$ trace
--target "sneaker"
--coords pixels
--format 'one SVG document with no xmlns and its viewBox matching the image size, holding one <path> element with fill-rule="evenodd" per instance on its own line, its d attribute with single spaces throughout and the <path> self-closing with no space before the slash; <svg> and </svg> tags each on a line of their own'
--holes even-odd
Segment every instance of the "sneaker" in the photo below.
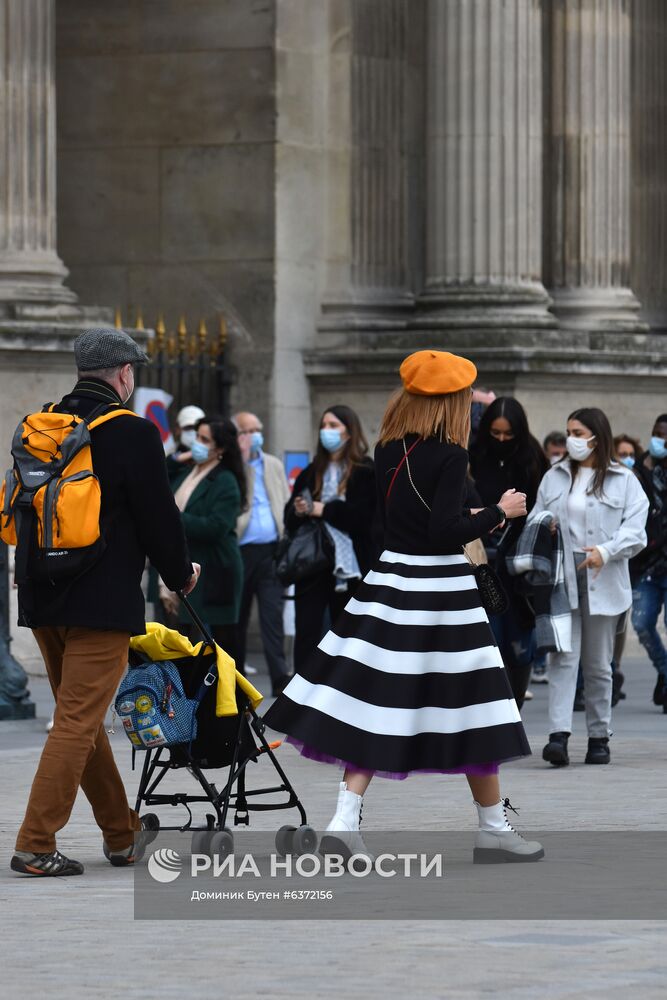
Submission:
<svg viewBox="0 0 667 1000">
<path fill-rule="evenodd" d="M 51 877 L 80 875 L 84 873 L 84 867 L 80 862 L 67 858 L 56 850 L 50 853 L 40 854 L 32 854 L 28 852 L 16 851 L 10 862 L 10 866 L 13 871 L 26 875 L 33 876 Z"/>
<path fill-rule="evenodd" d="M 547 669 L 546 664 L 540 664 L 542 665 L 533 666 L 531 678 L 531 683 L 544 684 L 548 683 Z"/>
<path fill-rule="evenodd" d="M 609 738 L 589 738 L 588 743 L 588 747 L 585 759 L 585 764 L 606 764 L 610 763 Z"/>
<path fill-rule="evenodd" d="M 533 700 L 534 696 L 532 692 L 528 689 L 527 689 L 524 695 L 524 701 L 528 701 Z"/>
<path fill-rule="evenodd" d="M 155 814 L 147 814 L 141 817 L 141 831 L 136 834 L 134 842 L 126 849 L 119 851 L 111 851 L 103 840 L 103 851 L 104 855 L 113 867 L 123 867 L 134 864 L 142 858 L 148 845 L 156 838 L 160 828 L 159 817 Z"/>
<path fill-rule="evenodd" d="M 549 735 L 549 741 L 543 749 L 542 758 L 556 767 L 569 765 L 568 745 L 569 733 L 565 732 L 556 732 Z"/>
</svg>

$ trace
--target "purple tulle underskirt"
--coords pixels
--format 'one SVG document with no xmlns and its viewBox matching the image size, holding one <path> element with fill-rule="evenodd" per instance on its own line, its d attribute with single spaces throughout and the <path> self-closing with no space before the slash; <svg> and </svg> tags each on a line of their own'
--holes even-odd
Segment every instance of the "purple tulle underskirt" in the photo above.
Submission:
<svg viewBox="0 0 667 1000">
<path fill-rule="evenodd" d="M 418 769 L 406 772 L 395 772 L 378 770 L 372 771 L 362 768 L 355 764 L 322 752 L 288 735 L 284 740 L 296 748 L 303 757 L 318 762 L 336 765 L 340 767 L 375 776 L 396 780 L 403 780 L 412 775 L 425 774 L 462 774 L 475 777 L 484 777 L 497 775 L 499 770 L 499 764 L 495 762 L 487 762 L 479 764 L 470 764 L 452 769 Z"/>
</svg>

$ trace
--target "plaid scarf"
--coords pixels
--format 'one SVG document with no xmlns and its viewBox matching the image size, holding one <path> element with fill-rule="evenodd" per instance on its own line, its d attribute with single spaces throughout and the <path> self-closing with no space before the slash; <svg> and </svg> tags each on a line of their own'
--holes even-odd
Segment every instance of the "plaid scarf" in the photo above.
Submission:
<svg viewBox="0 0 667 1000">
<path fill-rule="evenodd" d="M 506 558 L 506 566 L 510 575 L 521 578 L 521 589 L 532 605 L 536 615 L 536 640 L 538 652 L 570 652 L 572 648 L 572 621 L 571 610 L 565 586 L 563 541 L 560 526 L 553 535 L 549 527 L 554 517 L 550 511 L 543 511 L 525 525 L 513 553 Z"/>
</svg>

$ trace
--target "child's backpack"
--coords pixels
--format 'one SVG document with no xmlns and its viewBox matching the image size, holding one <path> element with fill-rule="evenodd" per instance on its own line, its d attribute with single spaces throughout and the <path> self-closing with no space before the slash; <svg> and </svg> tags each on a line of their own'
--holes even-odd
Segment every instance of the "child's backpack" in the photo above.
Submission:
<svg viewBox="0 0 667 1000">
<path fill-rule="evenodd" d="M 7 544 L 16 545 L 16 583 L 21 584 L 29 580 L 58 582 L 80 576 L 99 559 L 105 548 L 105 541 L 100 529 L 101 494 L 99 481 L 93 470 L 90 431 L 109 420 L 122 415 L 137 415 L 117 404 L 104 403 L 85 417 L 58 411 L 55 404 L 48 404 L 39 412 L 27 415 L 15 430 L 11 451 L 14 461 L 13 467 L 7 471 L 0 493 L 0 538 Z"/>
<path fill-rule="evenodd" d="M 192 699 L 185 696 L 183 685 L 178 669 L 171 660 L 138 665 L 129 669 L 119 688 L 114 705 L 115 712 L 120 717 L 127 736 L 135 749 L 146 750 L 162 746 L 168 747 L 193 741 L 197 735 L 197 722 L 196 713 L 201 699 Z"/>
</svg>

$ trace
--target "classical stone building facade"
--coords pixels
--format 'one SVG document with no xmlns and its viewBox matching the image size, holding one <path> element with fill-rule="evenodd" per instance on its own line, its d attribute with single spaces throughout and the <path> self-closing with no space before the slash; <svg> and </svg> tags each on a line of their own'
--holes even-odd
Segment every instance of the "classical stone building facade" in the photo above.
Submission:
<svg viewBox="0 0 667 1000">
<path fill-rule="evenodd" d="M 0 171 L 0 432 L 6 437 L 20 412 L 68 384 L 71 338 L 102 309 L 118 307 L 130 327 L 140 308 L 148 326 L 162 311 L 171 329 L 184 312 L 190 325 L 225 313 L 230 322 L 235 404 L 256 407 L 267 423 L 271 448 L 311 447 L 314 421 L 328 401 L 347 401 L 359 408 L 372 438 L 400 359 L 410 350 L 431 345 L 465 352 L 480 366 L 480 383 L 516 395 L 526 404 L 538 434 L 559 426 L 575 405 L 598 404 L 608 410 L 615 427 L 646 436 L 653 416 L 666 408 L 667 102 L 667 3 L 653 0 L 113 0 L 0 0 L 3 153 Z"/>
</svg>

